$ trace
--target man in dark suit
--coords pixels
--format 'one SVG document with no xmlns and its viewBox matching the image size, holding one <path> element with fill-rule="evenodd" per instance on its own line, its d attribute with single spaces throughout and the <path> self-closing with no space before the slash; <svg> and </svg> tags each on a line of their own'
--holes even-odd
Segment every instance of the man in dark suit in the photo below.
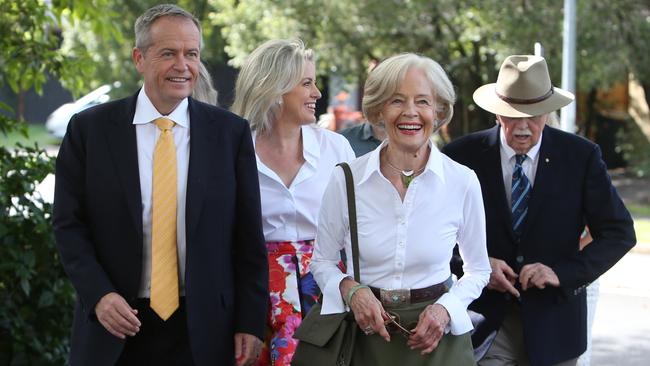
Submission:
<svg viewBox="0 0 650 366">
<path fill-rule="evenodd" d="M 612 185 L 597 145 L 578 136 L 545 126 L 550 114 L 573 100 L 573 94 L 552 86 L 545 60 L 536 56 L 510 56 L 503 63 L 496 83 L 486 85 L 476 90 L 473 97 L 479 106 L 496 115 L 498 126 L 462 137 L 446 146 L 443 151 L 457 161 L 473 169 L 479 177 L 486 211 L 487 243 L 492 272 L 488 287 L 469 308 L 485 316 L 473 335 L 474 346 L 479 347 L 486 338 L 494 339 L 478 365 L 531 365 L 536 366 L 575 365 L 577 357 L 586 349 L 586 312 L 585 287 L 614 265 L 636 242 L 632 219 Z M 579 252 L 579 238 L 586 224 L 594 237 L 592 244 Z"/>
<path fill-rule="evenodd" d="M 260 203 L 256 164 L 249 127 L 246 121 L 226 111 L 190 98 L 198 73 L 201 43 L 201 28 L 195 17 L 175 5 L 158 5 L 146 11 L 135 23 L 136 41 L 133 57 L 137 70 L 144 76 L 144 87 L 131 97 L 101 105 L 72 117 L 57 158 L 54 216 L 54 229 L 63 265 L 77 292 L 70 356 L 71 365 L 249 365 L 257 358 L 264 329 L 268 292 L 266 252 L 261 226 Z"/>
</svg>

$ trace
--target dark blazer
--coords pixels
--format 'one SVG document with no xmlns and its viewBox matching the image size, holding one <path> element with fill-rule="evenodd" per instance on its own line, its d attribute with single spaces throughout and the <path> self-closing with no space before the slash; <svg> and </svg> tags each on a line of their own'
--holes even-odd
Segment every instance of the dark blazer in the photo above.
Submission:
<svg viewBox="0 0 650 366">
<path fill-rule="evenodd" d="M 234 332 L 252 333 L 263 340 L 268 294 L 268 268 L 261 224 L 261 213 L 257 170 L 250 131 L 246 121 L 222 109 L 189 98 L 190 127 L 190 152 L 186 202 L 186 248 L 185 293 L 188 334 L 195 365 L 226 365 L 234 363 Z M 113 365 L 121 354 L 124 342 L 107 332 L 95 317 L 94 306 L 108 292 L 118 292 L 132 305 L 137 296 L 142 270 L 142 250 L 143 242 L 142 211 L 135 128 L 132 123 L 137 95 L 132 97 L 100 105 L 77 114 L 71 120 L 57 158 L 55 198 L 53 220 L 56 239 L 63 265 L 77 293 L 71 344 L 70 364 L 75 365 Z"/>
<path fill-rule="evenodd" d="M 584 138 L 549 127 L 544 127 L 537 169 L 525 225 L 520 239 L 516 238 L 511 227 L 511 213 L 506 197 L 500 159 L 499 126 L 459 138 L 446 146 L 442 151 L 458 162 L 472 168 L 480 179 L 486 214 L 488 256 L 504 260 L 518 273 L 525 264 L 540 262 L 552 268 L 560 279 L 561 287 L 521 291 L 521 309 L 525 346 L 533 366 L 547 366 L 577 357 L 586 350 L 586 286 L 614 265 L 636 242 L 632 219 L 611 183 L 598 146 Z M 487 289 L 469 308 L 485 315 L 487 320 L 478 327 L 472 338 L 476 347 L 489 334 L 499 328 L 512 299 L 510 295 Z M 586 223 L 594 239 L 583 251 L 579 251 L 579 237 Z"/>
</svg>

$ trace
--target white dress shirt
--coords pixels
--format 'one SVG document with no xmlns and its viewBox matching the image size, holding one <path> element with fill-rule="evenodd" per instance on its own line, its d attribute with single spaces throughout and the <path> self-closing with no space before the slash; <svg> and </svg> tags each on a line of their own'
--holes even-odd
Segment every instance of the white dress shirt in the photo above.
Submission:
<svg viewBox="0 0 650 366">
<path fill-rule="evenodd" d="M 375 150 L 353 161 L 350 165 L 355 180 L 356 202 L 360 257 L 360 278 L 362 283 L 379 288 L 392 289 L 419 289 L 443 282 L 450 276 L 450 261 L 455 244 L 459 243 L 465 275 L 436 301 L 447 309 L 451 319 L 449 329 L 454 334 L 462 334 L 471 330 L 472 325 L 466 311 L 468 305 L 479 296 L 489 279 L 490 269 L 486 248 L 486 234 L 484 208 L 479 182 L 473 171 L 455 162 L 437 150 L 430 139 L 431 152 L 424 171 L 410 182 L 403 202 L 397 190 L 380 172 L 380 152 L 387 144 L 386 140 Z M 340 313 L 347 309 L 339 290 L 339 282 L 353 273 L 345 181 L 341 168 L 334 171 L 324 194 L 311 269 L 319 286 L 323 291 L 322 314 Z M 337 266 L 341 248 L 346 249 L 348 274 L 342 273 Z"/>
<path fill-rule="evenodd" d="M 186 245 L 185 210 L 187 178 L 190 150 L 190 123 L 187 97 L 169 115 L 163 116 L 156 109 L 142 88 L 138 94 L 136 108 L 133 120 L 136 130 L 138 161 L 142 205 L 143 239 L 143 257 L 141 281 L 138 296 L 146 298 L 150 297 L 151 275 L 151 261 L 152 197 L 153 153 L 161 131 L 153 122 L 158 118 L 165 117 L 177 123 L 172 129 L 176 149 L 177 169 L 177 241 L 179 276 L 179 289 L 183 296 L 185 281 L 184 277 L 185 269 Z"/>
<path fill-rule="evenodd" d="M 507 143 L 503 128 L 500 128 L 500 157 L 504 183 L 506 196 L 509 206 L 511 205 L 512 187 L 512 175 L 516 161 L 515 157 L 516 153 Z M 531 189 L 534 185 L 535 178 L 539 157 L 539 151 L 542 139 L 541 133 L 537 143 L 525 154 L 527 157 L 523 162 L 522 167 L 523 171 L 530 183 Z"/>
<path fill-rule="evenodd" d="M 286 187 L 278 175 L 264 164 L 256 154 L 260 188 L 262 216 L 264 237 L 266 241 L 291 241 L 310 240 L 315 238 L 319 211 L 322 196 L 331 173 L 338 163 L 353 160 L 355 155 L 347 140 L 341 135 L 314 125 L 306 125 L 301 127 L 303 143 L 303 154 L 304 162 L 290 186 Z M 254 142 L 256 134 L 252 134 Z"/>
</svg>

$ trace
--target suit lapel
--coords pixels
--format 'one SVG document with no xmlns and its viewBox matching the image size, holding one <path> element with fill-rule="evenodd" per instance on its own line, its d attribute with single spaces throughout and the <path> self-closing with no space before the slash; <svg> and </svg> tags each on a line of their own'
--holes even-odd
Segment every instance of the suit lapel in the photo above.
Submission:
<svg viewBox="0 0 650 366">
<path fill-rule="evenodd" d="M 504 184 L 500 152 L 499 126 L 498 125 L 490 130 L 484 141 L 484 150 L 481 155 L 482 163 L 477 165 L 484 169 L 482 175 L 488 178 L 480 183 L 486 185 L 486 191 L 488 195 L 487 199 L 492 207 L 496 207 L 501 217 L 508 218 L 502 221 L 506 226 L 506 228 L 513 240 L 516 238 L 512 229 L 511 220 L 511 210 L 508 204 L 505 192 L 506 188 Z"/>
<path fill-rule="evenodd" d="M 187 184 L 186 213 L 186 225 L 188 237 L 195 230 L 198 223 L 202 208 L 207 182 L 207 177 L 205 173 L 210 171 L 210 155 L 214 150 L 211 145 L 211 132 L 208 121 L 200 117 L 203 115 L 197 112 L 197 108 L 201 108 L 189 97 L 190 127 L 190 153 Z"/>
<path fill-rule="evenodd" d="M 132 122 L 135 111 L 136 95 L 126 99 L 121 105 L 122 108 L 116 113 L 108 123 L 110 127 L 107 132 L 108 145 L 113 159 L 115 169 L 122 184 L 125 197 L 129 210 L 129 214 L 142 237 L 142 206 L 138 163 L 137 142 L 135 128 Z"/>
</svg>

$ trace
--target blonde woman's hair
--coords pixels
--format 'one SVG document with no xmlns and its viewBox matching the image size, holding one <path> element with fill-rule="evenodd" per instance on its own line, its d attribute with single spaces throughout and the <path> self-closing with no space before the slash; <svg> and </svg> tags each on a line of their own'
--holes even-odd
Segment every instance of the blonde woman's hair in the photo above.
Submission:
<svg viewBox="0 0 650 366">
<path fill-rule="evenodd" d="M 269 131 L 276 118 L 281 106 L 282 96 L 295 87 L 303 77 L 305 61 L 314 61 L 313 51 L 306 48 L 301 40 L 270 40 L 257 47 L 246 60 L 239 73 L 235 88 L 235 98 L 231 110 L 249 121 L 251 129 L 259 134 L 264 134 Z"/>
<path fill-rule="evenodd" d="M 456 98 L 453 86 L 446 73 L 438 63 L 427 57 L 411 53 L 404 53 L 386 59 L 378 64 L 369 74 L 365 83 L 362 104 L 363 113 L 370 123 L 383 127 L 385 122 L 380 119 L 380 114 L 386 102 L 397 90 L 409 69 L 416 68 L 424 72 L 431 86 L 433 94 L 436 98 L 436 119 L 434 123 L 434 132 L 449 122 L 453 115 L 453 108 Z"/>
</svg>

